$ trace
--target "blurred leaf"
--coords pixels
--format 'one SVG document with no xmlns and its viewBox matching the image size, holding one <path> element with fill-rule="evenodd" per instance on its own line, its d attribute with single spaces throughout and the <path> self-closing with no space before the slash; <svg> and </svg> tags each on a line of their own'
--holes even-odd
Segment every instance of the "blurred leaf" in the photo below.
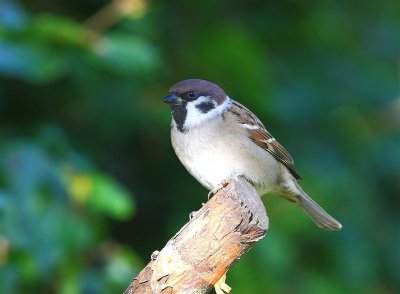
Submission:
<svg viewBox="0 0 400 294">
<path fill-rule="evenodd" d="M 2 0 L 0 4 L 1 4 L 0 13 L 0 36 L 1 34 L 2 28 L 3 26 L 9 29 L 19 29 L 23 27 L 25 23 L 26 19 L 26 14 L 22 8 L 21 10 L 21 8 L 16 1 L 8 0 Z"/>
<path fill-rule="evenodd" d="M 153 71 L 157 66 L 159 62 L 157 52 L 151 45 L 141 38 L 126 34 L 116 33 L 109 33 L 104 38 L 99 40 L 95 43 L 94 50 L 96 56 L 95 61 L 100 65 L 116 73 L 125 75 L 136 74 L 144 74 Z"/>
<path fill-rule="evenodd" d="M 150 73 L 156 69 L 159 63 L 158 54 L 153 46 L 142 38 L 123 33 L 110 33 L 105 36 L 98 36 L 83 26 L 68 18 L 46 14 L 35 16 L 23 30 L 16 32 L 9 30 L 4 40 L 0 41 L 0 73 L 7 75 L 24 79 L 32 83 L 43 83 L 53 81 L 61 76 L 77 70 L 69 63 L 79 56 L 79 61 L 84 61 L 86 66 L 93 67 L 101 67 L 108 71 L 120 75 L 126 75 Z"/>
<path fill-rule="evenodd" d="M 117 184 L 109 177 L 100 173 L 91 173 L 89 174 L 73 175 L 70 188 L 73 198 L 79 202 L 86 202 L 89 207 L 117 219 L 123 220 L 131 216 L 134 208 L 131 196 L 126 189 Z"/>
<path fill-rule="evenodd" d="M 42 14 L 35 17 L 27 29 L 28 34 L 28 38 L 36 44 L 42 44 L 53 48 L 57 48 L 64 51 L 66 48 L 81 47 L 83 48 L 88 47 L 89 43 L 88 35 L 89 33 L 85 27 L 69 18 L 47 14 Z"/>
<path fill-rule="evenodd" d="M 114 283 L 118 284 L 122 284 L 128 285 L 132 278 L 138 274 L 141 269 L 144 265 L 140 260 L 129 248 L 121 247 L 117 247 L 113 252 L 113 257 L 109 264 L 107 265 L 106 270 L 110 279 Z"/>
<path fill-rule="evenodd" d="M 45 82 L 56 79 L 64 72 L 66 64 L 64 59 L 61 58 L 48 49 L 42 47 L 29 44 L 15 44 L 5 41 L 0 41 L 0 73 L 4 75 L 8 75 L 30 81 L 31 83 Z"/>
<path fill-rule="evenodd" d="M 0 261 L 5 262 L 0 270 L 0 293 L 6 290 L 17 293 L 22 281 L 33 284 L 31 289 L 40 289 L 40 284 L 44 283 L 51 273 L 66 271 L 73 265 L 74 270 L 65 275 L 65 284 L 59 284 L 65 293 L 73 289 L 81 288 L 83 281 L 76 280 L 77 272 L 85 272 L 92 266 L 85 263 L 85 252 L 92 252 L 103 232 L 103 220 L 106 215 L 118 219 L 125 219 L 131 215 L 133 210 L 133 200 L 126 190 L 122 188 L 109 176 L 95 171 L 71 149 L 61 132 L 49 127 L 39 134 L 38 140 L 8 140 L 6 144 L 0 144 L 0 173 L 3 180 L 1 186 L 0 227 L 1 231 L 0 240 L 7 242 L 9 249 L 4 251 L 0 247 Z M 82 203 L 86 200 L 88 209 L 77 208 L 68 196 L 70 188 L 65 181 L 65 176 L 69 174 L 77 175 L 75 189 L 70 190 L 81 197 L 85 193 L 90 194 L 85 198 L 76 198 Z M 112 256 L 105 256 L 106 264 L 113 263 Z M 120 285 L 121 281 L 117 281 L 109 274 L 109 279 L 116 285 Z M 13 275 L 13 267 L 20 268 L 18 277 Z M 91 184 L 85 187 L 85 176 Z M 110 280 L 103 277 L 105 283 Z M 127 260 L 127 268 L 131 265 Z"/>
</svg>

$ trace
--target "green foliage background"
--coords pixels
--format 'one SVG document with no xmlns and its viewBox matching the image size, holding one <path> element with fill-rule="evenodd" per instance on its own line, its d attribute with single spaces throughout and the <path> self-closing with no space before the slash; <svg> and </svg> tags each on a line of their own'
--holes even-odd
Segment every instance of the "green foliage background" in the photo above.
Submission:
<svg viewBox="0 0 400 294">
<path fill-rule="evenodd" d="M 329 233 L 316 228 L 298 208 L 276 197 L 264 198 L 270 220 L 269 234 L 229 272 L 228 281 L 235 293 L 395 293 L 400 291 L 400 106 L 398 64 L 400 48 L 399 35 L 399 6 L 397 1 L 175 1 L 114 1 L 97 0 L 23 1 L 0 0 L 0 293 L 121 293 L 150 257 L 151 252 L 161 249 L 166 242 L 188 219 L 189 212 L 197 210 L 205 200 L 207 192 L 182 167 L 172 150 L 169 137 L 170 112 L 161 102 L 171 84 L 186 78 L 203 78 L 220 84 L 230 96 L 252 109 L 293 156 L 303 178 L 302 187 L 345 225 L 341 232 Z M 117 13 L 113 6 L 117 3 L 124 4 Z"/>
</svg>

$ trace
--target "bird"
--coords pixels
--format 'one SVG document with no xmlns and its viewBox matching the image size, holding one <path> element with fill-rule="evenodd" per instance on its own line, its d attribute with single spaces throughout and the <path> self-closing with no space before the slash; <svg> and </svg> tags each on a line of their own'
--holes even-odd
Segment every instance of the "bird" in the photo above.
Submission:
<svg viewBox="0 0 400 294">
<path fill-rule="evenodd" d="M 238 102 L 230 98 L 221 87 L 214 83 L 200 79 L 187 79 L 174 84 L 169 90 L 169 94 L 161 101 L 170 105 L 172 114 L 171 131 L 171 140 L 174 151 L 181 162 L 191 175 L 207 189 L 213 191 L 229 180 L 241 176 L 251 183 L 256 189 L 260 196 L 271 193 L 282 197 L 299 205 L 317 226 L 328 231 L 340 230 L 343 226 L 331 216 L 306 193 L 299 184 L 300 176 L 289 153 L 268 131 L 260 120 L 247 108 Z"/>
</svg>

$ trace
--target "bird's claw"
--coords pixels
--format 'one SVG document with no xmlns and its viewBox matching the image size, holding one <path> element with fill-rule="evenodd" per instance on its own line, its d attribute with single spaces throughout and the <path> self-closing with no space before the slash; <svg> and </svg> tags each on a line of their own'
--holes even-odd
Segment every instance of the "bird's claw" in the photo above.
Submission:
<svg viewBox="0 0 400 294">
<path fill-rule="evenodd" d="M 208 200 L 209 200 L 220 190 L 225 187 L 229 184 L 229 181 L 227 180 L 225 180 L 223 181 L 211 190 L 208 194 Z"/>
<path fill-rule="evenodd" d="M 229 286 L 225 283 L 226 279 L 226 273 L 214 284 L 215 292 L 218 294 L 227 294 L 231 293 L 231 287 Z"/>
<path fill-rule="evenodd" d="M 152 261 L 156 260 L 160 252 L 160 251 L 157 250 L 155 251 L 151 254 L 151 259 Z"/>
<path fill-rule="evenodd" d="M 197 215 L 198 211 L 191 211 L 193 212 L 189 213 L 189 220 L 191 220 Z"/>
</svg>

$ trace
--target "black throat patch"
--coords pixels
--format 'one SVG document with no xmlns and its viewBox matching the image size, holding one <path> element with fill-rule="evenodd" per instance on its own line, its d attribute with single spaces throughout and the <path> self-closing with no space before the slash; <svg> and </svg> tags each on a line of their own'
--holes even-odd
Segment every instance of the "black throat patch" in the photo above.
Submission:
<svg viewBox="0 0 400 294">
<path fill-rule="evenodd" d="M 186 107 L 187 103 L 186 104 L 185 102 L 180 105 L 173 105 L 172 108 L 172 115 L 175 122 L 179 131 L 183 133 L 185 132 L 185 130 L 183 126 L 187 115 L 187 111 Z"/>
</svg>

